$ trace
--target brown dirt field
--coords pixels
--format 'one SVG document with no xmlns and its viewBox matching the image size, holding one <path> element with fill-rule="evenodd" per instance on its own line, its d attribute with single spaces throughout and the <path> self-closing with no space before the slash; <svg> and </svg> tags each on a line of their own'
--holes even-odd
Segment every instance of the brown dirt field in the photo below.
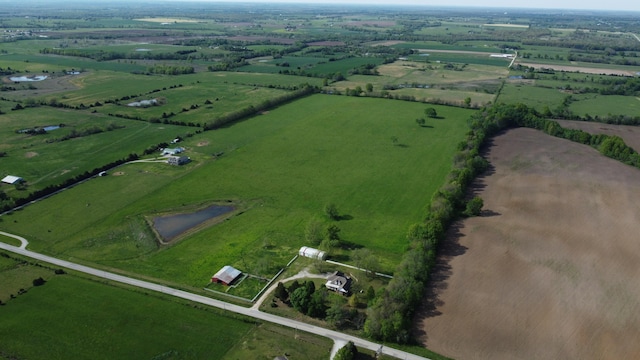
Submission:
<svg viewBox="0 0 640 360">
<path fill-rule="evenodd" d="M 524 62 L 516 61 L 517 64 L 524 66 L 532 67 L 537 68 L 544 68 L 551 69 L 559 71 L 576 72 L 586 73 L 591 74 L 620 75 L 625 76 L 635 76 L 637 71 L 623 70 L 617 69 L 595 68 L 584 67 L 576 66 L 568 66 L 549 64 L 544 64 L 528 63 Z"/>
<path fill-rule="evenodd" d="M 602 123 L 578 121 L 560 120 L 556 120 L 563 128 L 582 130 L 591 134 L 602 134 L 620 136 L 627 145 L 632 147 L 635 151 L 640 151 L 640 128 L 636 126 L 612 125 Z"/>
<path fill-rule="evenodd" d="M 449 232 L 422 307 L 417 317 L 417 335 L 423 345 L 436 352 L 457 359 L 640 359 L 640 231 L 640 171 L 603 156 L 590 147 L 549 136 L 532 129 L 518 128 L 497 136 L 486 155 L 494 169 L 475 183 L 475 189 L 484 200 L 483 216 L 462 220 Z"/>
<path fill-rule="evenodd" d="M 38 155 L 38 153 L 34 152 L 26 152 L 25 155 L 26 158 L 32 158 Z"/>
</svg>

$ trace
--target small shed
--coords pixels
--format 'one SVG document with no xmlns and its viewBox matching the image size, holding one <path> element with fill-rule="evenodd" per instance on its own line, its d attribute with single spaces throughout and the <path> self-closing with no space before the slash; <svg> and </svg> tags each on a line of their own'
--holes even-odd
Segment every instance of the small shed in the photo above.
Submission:
<svg viewBox="0 0 640 360">
<path fill-rule="evenodd" d="M 24 181 L 24 179 L 20 177 L 11 175 L 7 175 L 1 180 L 3 183 L 12 184 L 16 184 L 20 183 Z"/>
<path fill-rule="evenodd" d="M 241 271 L 234 268 L 231 266 L 227 265 L 222 268 L 212 277 L 211 282 L 220 283 L 228 286 L 239 277 L 242 273 Z"/>
<path fill-rule="evenodd" d="M 304 246 L 300 248 L 299 252 L 299 256 L 300 256 L 321 260 L 325 260 L 327 256 L 326 252 L 314 248 L 306 247 L 308 246 Z"/>
</svg>

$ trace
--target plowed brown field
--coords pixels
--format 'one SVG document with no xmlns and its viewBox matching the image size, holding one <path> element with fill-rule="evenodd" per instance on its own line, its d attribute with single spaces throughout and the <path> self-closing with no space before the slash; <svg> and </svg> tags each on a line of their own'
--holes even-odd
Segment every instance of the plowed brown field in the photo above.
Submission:
<svg viewBox="0 0 640 360">
<path fill-rule="evenodd" d="M 494 169 L 476 183 L 476 190 L 485 203 L 483 216 L 461 221 L 449 234 L 422 309 L 417 318 L 417 335 L 429 349 L 457 359 L 640 359 L 640 171 L 603 156 L 590 147 L 546 135 L 536 130 L 519 128 L 495 137 L 487 155 Z"/>
</svg>

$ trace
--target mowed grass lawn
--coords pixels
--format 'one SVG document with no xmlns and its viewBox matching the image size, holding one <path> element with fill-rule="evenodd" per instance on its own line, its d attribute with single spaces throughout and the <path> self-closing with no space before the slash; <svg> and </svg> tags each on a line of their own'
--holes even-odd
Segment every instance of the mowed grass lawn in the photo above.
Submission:
<svg viewBox="0 0 640 360">
<path fill-rule="evenodd" d="M 124 175 L 96 179 L 8 216 L 0 225 L 3 230 L 22 234 L 33 241 L 31 248 L 119 268 L 200 288 L 221 267 L 229 264 L 249 272 L 275 272 L 297 253 L 299 246 L 309 245 L 304 239 L 305 226 L 314 218 L 329 224 L 323 213 L 323 206 L 332 201 L 347 220 L 337 222 L 342 240 L 373 250 L 380 260 L 382 271 L 392 271 L 407 247 L 406 232 L 410 225 L 421 221 L 426 216 L 426 206 L 450 169 L 453 154 L 467 129 L 466 122 L 472 110 L 448 107 L 436 107 L 441 119 L 429 119 L 426 127 L 419 127 L 414 120 L 424 116 L 425 104 L 390 100 L 339 96 L 315 95 L 222 129 L 197 135 L 184 142 L 189 151 L 204 155 L 225 151 L 219 160 L 201 160 L 180 168 L 168 167 L 163 164 L 131 164 L 123 168 Z M 200 231 L 174 245 L 155 251 L 149 242 L 142 215 L 217 200 L 232 200 L 243 207 L 244 212 L 222 223 Z"/>
<path fill-rule="evenodd" d="M 302 333 L 305 341 L 295 340 L 293 332 L 268 324 L 258 324 L 230 316 L 221 315 L 218 311 L 197 307 L 181 302 L 119 287 L 67 274 L 50 276 L 44 286 L 28 288 L 26 294 L 18 295 L 0 308 L 0 358 L 17 359 L 155 359 L 236 359 L 238 354 L 244 354 L 245 358 L 273 357 L 289 353 L 309 359 L 326 359 L 331 347 L 330 341 Z M 260 342 L 267 337 L 279 345 L 270 348 Z"/>
</svg>

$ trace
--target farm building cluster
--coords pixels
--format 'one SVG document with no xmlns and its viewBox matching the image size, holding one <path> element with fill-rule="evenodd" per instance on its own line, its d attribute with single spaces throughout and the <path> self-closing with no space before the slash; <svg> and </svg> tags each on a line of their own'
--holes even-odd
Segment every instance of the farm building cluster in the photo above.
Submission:
<svg viewBox="0 0 640 360">
<path fill-rule="evenodd" d="M 167 163 L 171 165 L 175 165 L 177 166 L 186 164 L 190 162 L 190 158 L 181 154 L 186 150 L 182 147 L 178 147 L 176 148 L 167 148 L 161 149 L 161 155 L 167 157 Z M 180 140 L 177 139 L 173 139 L 172 144 Z"/>
</svg>

